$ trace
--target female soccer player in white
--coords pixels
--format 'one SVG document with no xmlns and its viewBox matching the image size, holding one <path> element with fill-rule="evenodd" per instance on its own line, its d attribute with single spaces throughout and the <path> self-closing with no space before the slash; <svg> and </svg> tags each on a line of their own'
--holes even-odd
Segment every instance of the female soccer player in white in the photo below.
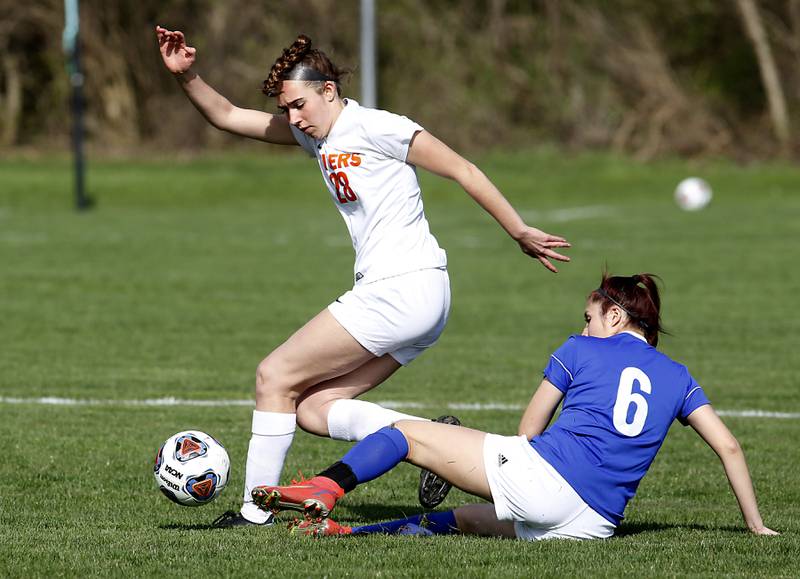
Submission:
<svg viewBox="0 0 800 579">
<path fill-rule="evenodd" d="M 739 444 L 714 411 L 702 389 L 684 367 L 656 350 L 660 331 L 660 296 L 652 275 L 642 274 L 629 277 L 603 277 L 600 287 L 589 294 L 584 314 L 586 324 L 581 336 L 572 336 L 552 355 L 544 371 L 544 379 L 533 396 L 521 420 L 517 436 L 505 437 L 451 425 L 404 421 L 382 429 L 359 442 L 342 459 L 312 479 L 285 487 L 263 487 L 254 489 L 254 499 L 263 509 L 298 509 L 310 516 L 295 529 L 318 536 L 376 533 L 450 534 L 455 532 L 532 540 L 555 538 L 587 539 L 612 537 L 627 505 L 648 469 L 675 419 L 691 426 L 719 456 L 748 528 L 757 535 L 778 534 L 763 525 L 746 462 Z M 346 527 L 326 518 L 336 501 L 358 484 L 372 480 L 404 460 L 433 471 L 465 491 L 493 502 L 362 527 Z M 563 400 L 562 411 L 556 421 L 546 429 L 557 407 Z"/>
<path fill-rule="evenodd" d="M 557 271 L 549 259 L 569 261 L 554 249 L 570 247 L 566 240 L 527 226 L 490 180 L 478 169 L 410 119 L 383 111 L 365 108 L 353 100 L 340 98 L 339 86 L 340 71 L 302 35 L 276 60 L 264 85 L 264 93 L 275 97 L 283 115 L 237 108 L 194 73 L 195 49 L 186 45 L 183 33 L 156 27 L 163 62 L 176 77 L 191 102 L 213 126 L 232 133 L 277 144 L 299 145 L 317 159 L 326 185 L 349 230 L 355 251 L 355 286 L 328 306 L 264 359 L 257 368 L 256 401 L 247 460 L 244 504 L 241 513 L 228 513 L 215 523 L 219 526 L 269 523 L 271 517 L 251 503 L 251 489 L 260 485 L 276 485 L 297 424 L 309 432 L 342 440 L 357 440 L 400 419 L 418 419 L 355 398 L 379 384 L 434 343 L 445 326 L 451 303 L 445 253 L 431 234 L 424 214 L 415 166 L 457 181 L 518 243 L 523 252 L 539 260 L 548 270 Z"/>
</svg>

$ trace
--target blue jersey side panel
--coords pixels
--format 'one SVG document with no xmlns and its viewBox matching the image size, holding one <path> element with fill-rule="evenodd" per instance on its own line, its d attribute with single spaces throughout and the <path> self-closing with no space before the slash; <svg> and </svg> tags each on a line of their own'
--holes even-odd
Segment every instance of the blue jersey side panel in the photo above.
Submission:
<svg viewBox="0 0 800 579">
<path fill-rule="evenodd" d="M 544 372 L 545 377 L 565 395 L 560 416 L 551 427 L 531 441 L 536 451 L 562 475 L 589 506 L 616 525 L 622 520 L 625 506 L 633 495 L 663 442 L 671 424 L 677 418 L 684 424 L 687 416 L 697 408 L 709 402 L 702 389 L 685 368 L 640 339 L 627 332 L 609 338 L 571 337 L 552 355 Z"/>
</svg>

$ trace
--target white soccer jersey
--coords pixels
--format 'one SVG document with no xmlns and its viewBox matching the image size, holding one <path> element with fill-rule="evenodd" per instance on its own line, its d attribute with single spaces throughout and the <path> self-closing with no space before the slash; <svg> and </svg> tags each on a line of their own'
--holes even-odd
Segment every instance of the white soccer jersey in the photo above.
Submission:
<svg viewBox="0 0 800 579">
<path fill-rule="evenodd" d="M 362 107 L 353 99 L 345 99 L 345 106 L 326 138 L 318 140 L 290 125 L 294 138 L 309 154 L 316 157 L 329 191 L 349 230 L 355 252 L 354 274 L 356 283 L 367 283 L 388 277 L 418 270 L 446 266 L 446 255 L 431 233 L 423 211 L 421 192 L 414 167 L 406 163 L 409 145 L 414 135 L 424 128 L 407 118 L 384 111 Z"/>
</svg>

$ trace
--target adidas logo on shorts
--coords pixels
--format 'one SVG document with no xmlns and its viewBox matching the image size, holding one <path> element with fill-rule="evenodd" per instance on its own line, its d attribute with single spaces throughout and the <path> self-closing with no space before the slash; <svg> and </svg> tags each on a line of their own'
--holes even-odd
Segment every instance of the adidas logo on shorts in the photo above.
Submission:
<svg viewBox="0 0 800 579">
<path fill-rule="evenodd" d="M 501 467 L 508 462 L 508 460 L 502 453 L 498 454 L 498 466 Z"/>
</svg>

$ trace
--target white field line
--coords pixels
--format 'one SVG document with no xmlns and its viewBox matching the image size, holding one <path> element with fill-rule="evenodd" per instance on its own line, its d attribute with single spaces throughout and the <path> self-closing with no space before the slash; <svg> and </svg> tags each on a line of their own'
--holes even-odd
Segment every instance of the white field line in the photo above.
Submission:
<svg viewBox="0 0 800 579">
<path fill-rule="evenodd" d="M 181 399 L 172 397 L 134 400 L 88 399 L 53 397 L 23 398 L 13 397 L 0 397 L 0 404 L 15 405 L 73 406 L 148 407 L 252 407 L 255 403 L 250 399 L 237 399 L 203 400 Z M 451 403 L 442 405 L 414 402 L 407 402 L 386 400 L 375 402 L 387 408 L 402 410 L 434 410 L 445 408 L 452 410 L 481 411 L 507 411 L 520 412 L 524 409 L 524 405 L 489 402 L 485 403 Z M 738 410 L 717 409 L 717 413 L 722 416 L 747 418 L 800 419 L 800 412 L 777 412 L 754 409 Z"/>
</svg>

